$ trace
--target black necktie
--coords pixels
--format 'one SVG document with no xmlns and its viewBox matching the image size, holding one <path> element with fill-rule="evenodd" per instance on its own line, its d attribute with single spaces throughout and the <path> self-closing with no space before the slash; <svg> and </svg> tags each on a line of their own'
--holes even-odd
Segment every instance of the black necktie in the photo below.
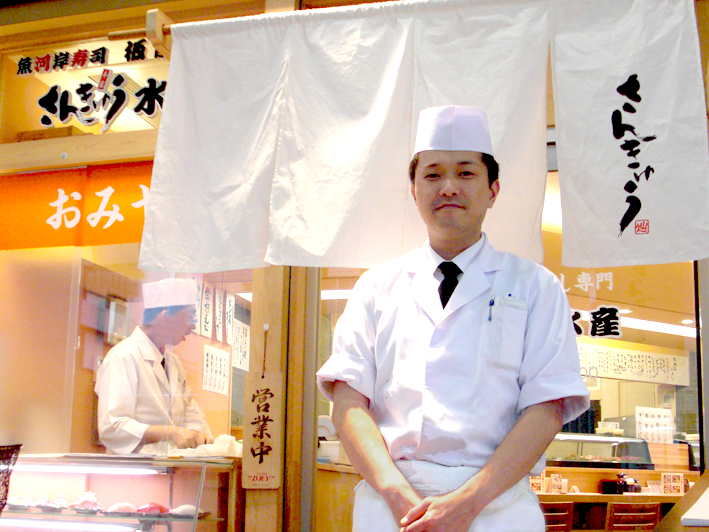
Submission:
<svg viewBox="0 0 709 532">
<path fill-rule="evenodd" d="M 443 308 L 445 307 L 458 283 L 458 275 L 462 273 L 459 267 L 453 262 L 449 261 L 445 261 L 440 264 L 438 268 L 442 273 L 444 277 L 439 286 L 438 290 Z"/>
</svg>

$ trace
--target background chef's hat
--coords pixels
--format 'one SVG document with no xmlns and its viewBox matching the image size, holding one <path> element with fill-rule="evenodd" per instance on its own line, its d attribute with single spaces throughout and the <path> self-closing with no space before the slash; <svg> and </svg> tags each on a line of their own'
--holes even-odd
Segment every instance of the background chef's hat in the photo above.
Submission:
<svg viewBox="0 0 709 532">
<path fill-rule="evenodd" d="M 194 279 L 187 279 L 169 278 L 156 282 L 146 283 L 142 285 L 143 300 L 145 309 L 189 305 L 196 305 L 197 285 Z"/>
<path fill-rule="evenodd" d="M 460 106 L 430 107 L 421 111 L 419 117 L 415 146 L 413 156 L 423 151 L 433 150 L 448 151 L 473 151 L 493 155 L 492 146 L 489 131 L 487 116 L 484 110 L 476 107 Z"/>
</svg>

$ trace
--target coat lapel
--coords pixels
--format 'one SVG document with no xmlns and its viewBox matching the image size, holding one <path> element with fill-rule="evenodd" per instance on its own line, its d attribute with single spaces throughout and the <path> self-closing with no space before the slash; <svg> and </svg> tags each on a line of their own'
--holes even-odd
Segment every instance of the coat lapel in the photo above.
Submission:
<svg viewBox="0 0 709 532">
<path fill-rule="evenodd" d="M 170 395 L 171 397 L 175 397 L 177 390 L 177 386 L 179 382 L 178 368 L 174 362 L 175 355 L 171 352 L 166 351 L 166 364 L 169 369 L 168 376 Z"/>
<path fill-rule="evenodd" d="M 501 261 L 500 256 L 488 242 L 486 237 L 478 256 L 468 268 L 460 280 L 448 303 L 443 311 L 443 318 L 447 317 L 458 309 L 477 298 L 488 291 L 491 286 L 486 275 L 486 273 L 501 269 Z"/>
<path fill-rule="evenodd" d="M 170 389 L 166 374 L 161 363 L 162 359 L 162 355 L 148 337 L 144 335 L 144 341 L 142 341 L 140 346 L 141 355 L 146 362 L 150 364 L 157 381 L 161 384 L 166 395 Z"/>
<path fill-rule="evenodd" d="M 448 303 L 443 311 L 443 316 L 446 317 L 487 291 L 490 287 L 490 283 L 482 270 L 477 263 L 473 263 L 467 270 L 460 280 Z"/>
<path fill-rule="evenodd" d="M 432 276 L 431 266 L 426 259 L 424 253 L 420 253 L 409 265 L 409 272 L 413 275 L 411 287 L 413 298 L 416 303 L 429 317 L 434 323 L 438 323 L 442 315 L 443 310 L 441 304 L 438 292 L 438 281 Z"/>
</svg>

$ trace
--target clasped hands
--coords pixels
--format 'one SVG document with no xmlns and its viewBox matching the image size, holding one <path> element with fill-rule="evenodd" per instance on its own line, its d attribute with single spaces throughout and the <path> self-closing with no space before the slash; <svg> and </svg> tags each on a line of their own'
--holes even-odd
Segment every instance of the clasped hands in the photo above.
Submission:
<svg viewBox="0 0 709 532">
<path fill-rule="evenodd" d="M 474 509 L 474 502 L 463 495 L 460 489 L 446 494 L 421 498 L 419 494 L 411 488 L 401 492 L 389 504 L 395 517 L 400 520 L 400 532 L 468 532 L 477 513 Z"/>
</svg>

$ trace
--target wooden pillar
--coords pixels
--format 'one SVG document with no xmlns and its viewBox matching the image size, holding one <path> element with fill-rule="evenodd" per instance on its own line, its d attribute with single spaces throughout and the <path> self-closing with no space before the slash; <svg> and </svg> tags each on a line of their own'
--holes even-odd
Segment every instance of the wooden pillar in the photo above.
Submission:
<svg viewBox="0 0 709 532">
<path fill-rule="evenodd" d="M 258 268 L 253 270 L 251 328 L 250 374 L 261 374 L 265 362 L 266 373 L 281 375 L 282 390 L 286 390 L 285 376 L 288 339 L 288 292 L 290 268 L 279 266 L 273 266 L 266 268 Z M 283 475 L 284 445 L 283 438 L 285 423 L 285 393 L 281 393 L 279 400 L 280 404 L 274 405 L 269 414 L 273 421 L 273 426 L 279 425 L 279 441 L 269 441 L 271 447 L 279 446 L 281 450 L 278 454 L 280 477 L 280 487 L 273 489 L 245 489 L 245 532 L 280 532 L 283 528 L 283 504 L 284 482 Z M 244 392 L 245 405 L 256 392 L 256 386 L 251 387 L 247 381 Z M 250 429 L 249 420 L 244 418 L 244 436 Z M 251 451 L 244 439 L 244 457 Z M 264 330 L 264 324 L 268 324 L 267 336 Z"/>
<path fill-rule="evenodd" d="M 320 293 L 320 270 L 316 268 L 292 267 L 290 279 L 289 327 L 285 444 L 285 496 L 284 507 L 285 519 L 283 531 L 288 532 L 309 531 L 313 529 L 314 517 L 313 501 L 316 463 L 316 447 L 317 435 L 315 378 L 317 349 Z"/>
</svg>

